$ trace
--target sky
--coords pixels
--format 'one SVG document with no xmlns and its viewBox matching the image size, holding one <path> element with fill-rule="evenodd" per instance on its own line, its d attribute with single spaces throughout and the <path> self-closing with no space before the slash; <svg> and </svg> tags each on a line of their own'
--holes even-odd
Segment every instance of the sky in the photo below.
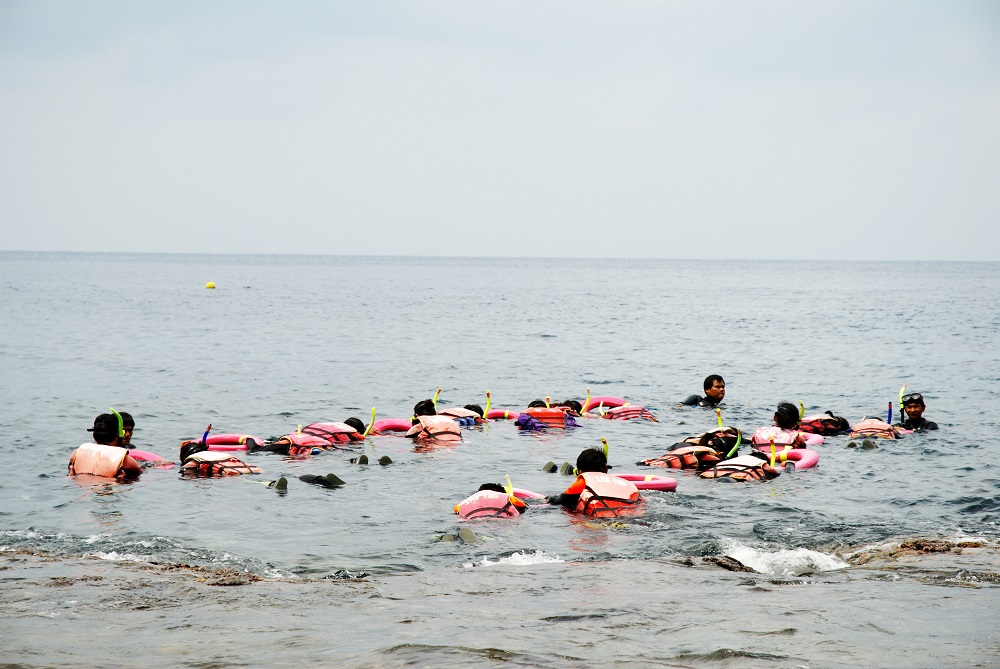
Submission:
<svg viewBox="0 0 1000 669">
<path fill-rule="evenodd" d="M 992 1 L 608 0 L 256 1 L 0 0 L 0 246 L 2 250 L 729 259 L 1000 260 L 1000 3 Z"/>
</svg>

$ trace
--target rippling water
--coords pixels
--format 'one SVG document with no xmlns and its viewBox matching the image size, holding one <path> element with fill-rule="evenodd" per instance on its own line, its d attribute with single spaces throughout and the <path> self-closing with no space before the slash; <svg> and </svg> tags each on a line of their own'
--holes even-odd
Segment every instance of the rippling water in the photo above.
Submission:
<svg viewBox="0 0 1000 669">
<path fill-rule="evenodd" d="M 8 555 L 37 550 L 61 560 L 46 567 L 9 559 L 0 610 L 11 631 L 0 643 L 1 654 L 27 666 L 103 662 L 116 637 L 91 644 L 95 631 L 140 623 L 150 666 L 221 666 L 311 662 L 360 666 L 991 666 L 998 654 L 997 593 L 989 561 L 964 576 L 955 564 L 862 566 L 849 562 L 851 552 L 915 536 L 1000 542 L 1000 482 L 992 436 L 999 429 L 1000 265 L 993 263 L 843 263 L 211 256 L 0 253 L 0 378 L 3 476 L 0 544 Z M 485 482 L 511 476 L 516 486 L 554 494 L 570 479 L 540 471 L 546 460 L 562 463 L 606 436 L 616 471 L 635 471 L 634 462 L 663 453 L 672 442 L 715 425 L 713 412 L 672 406 L 715 371 L 727 378 L 726 420 L 747 430 L 769 423 L 776 403 L 787 400 L 846 416 L 882 415 L 902 384 L 926 394 L 929 417 L 943 429 L 867 450 L 845 448 L 846 436 L 827 439 L 818 468 L 789 473 L 767 484 L 722 484 L 680 474 L 677 493 L 650 493 L 644 516 L 618 523 L 581 522 L 556 508 L 536 507 L 516 522 L 472 524 L 482 540 L 471 544 L 435 540 L 458 527 L 451 506 Z M 483 402 L 488 388 L 497 407 L 520 408 L 538 397 L 621 396 L 653 409 L 661 423 L 594 421 L 562 434 L 523 435 L 504 422 L 468 431 L 459 446 L 420 452 L 397 436 L 369 439 L 365 451 L 394 459 L 390 467 L 350 465 L 348 452 L 294 460 L 273 455 L 247 456 L 271 478 L 290 477 L 286 496 L 237 476 L 226 480 L 182 480 L 175 471 L 149 470 L 134 485 L 100 484 L 65 477 L 66 462 L 96 415 L 113 406 L 137 417 L 134 445 L 170 457 L 210 421 L 214 431 L 280 435 L 308 422 L 358 416 L 405 417 L 440 385 L 444 406 Z M 233 567 L 266 579 L 227 591 L 139 570 L 151 562 Z M 54 601 L 27 586 L 33 573 L 72 581 L 72 605 Z M 228 638 L 221 648 L 187 639 L 183 630 L 221 624 Z M 291 477 L 333 471 L 348 483 L 335 491 L 309 486 Z M 732 555 L 763 574 L 731 573 L 700 559 Z"/>
</svg>

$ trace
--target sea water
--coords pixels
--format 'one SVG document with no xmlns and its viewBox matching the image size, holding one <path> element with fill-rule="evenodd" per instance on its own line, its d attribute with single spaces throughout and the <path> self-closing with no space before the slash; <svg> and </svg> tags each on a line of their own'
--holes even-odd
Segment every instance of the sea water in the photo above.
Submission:
<svg viewBox="0 0 1000 669">
<path fill-rule="evenodd" d="M 865 667 L 994 666 L 1000 656 L 996 546 L 1000 539 L 1000 474 L 996 463 L 1000 376 L 1000 263 L 898 263 L 95 254 L 47 254 L 0 252 L 0 496 L 0 621 L 0 658 L 20 666 L 404 666 Z M 723 421 L 747 431 L 769 423 L 778 401 L 804 402 L 807 414 L 831 410 L 853 421 L 897 410 L 899 387 L 922 392 L 940 431 L 880 442 L 877 449 L 847 448 L 847 436 L 827 438 L 816 469 L 788 472 L 765 484 L 722 483 L 675 471 L 676 493 L 649 492 L 643 515 L 614 522 L 585 521 L 554 507 L 534 506 L 518 520 L 459 523 L 452 506 L 486 482 L 503 482 L 548 494 L 564 490 L 571 478 L 541 471 L 548 460 L 560 464 L 607 438 L 613 472 L 644 471 L 634 464 L 716 424 L 714 411 L 674 406 L 713 372 L 727 379 Z M 135 446 L 176 460 L 179 443 L 206 430 L 275 436 L 316 421 L 410 416 L 414 404 L 440 388 L 440 407 L 477 403 L 518 410 L 534 399 L 613 395 L 650 408 L 660 422 L 582 420 L 579 429 L 525 435 L 503 420 L 466 431 L 459 445 L 424 449 L 397 435 L 367 439 L 363 448 L 298 458 L 248 454 L 263 476 L 183 480 L 176 470 L 148 470 L 133 484 L 67 478 L 65 464 L 97 414 L 113 406 L 136 417 Z M 947 555 L 866 564 L 856 556 L 915 537 L 972 542 L 987 547 L 971 566 Z M 238 571 L 263 580 L 233 588 L 209 585 L 177 566 Z M 334 472 L 347 483 L 334 491 L 305 484 L 296 476 Z M 727 572 L 702 558 L 735 557 L 757 573 Z M 361 452 L 394 460 L 390 466 L 350 464 Z M 465 525 L 477 532 L 477 542 L 441 541 Z M 290 480 L 286 495 L 256 483 L 281 476 Z"/>
</svg>

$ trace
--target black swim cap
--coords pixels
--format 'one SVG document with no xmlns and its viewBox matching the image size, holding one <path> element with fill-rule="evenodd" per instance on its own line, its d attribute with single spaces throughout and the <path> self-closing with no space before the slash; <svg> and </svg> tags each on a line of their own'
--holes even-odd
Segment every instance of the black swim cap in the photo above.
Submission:
<svg viewBox="0 0 1000 669">
<path fill-rule="evenodd" d="M 423 416 L 436 415 L 436 410 L 434 402 L 430 399 L 426 399 L 418 402 L 414 407 L 413 413 L 418 416 Z"/>
<path fill-rule="evenodd" d="M 787 402 L 783 402 L 778 405 L 775 415 L 775 421 L 778 427 L 785 429 L 793 429 L 799 426 L 799 410 L 793 405 Z"/>
<path fill-rule="evenodd" d="M 351 417 L 344 420 L 344 423 L 352 427 L 359 433 L 363 434 L 367 428 L 363 422 L 359 419 L 355 417 Z"/>
<path fill-rule="evenodd" d="M 480 418 L 484 418 L 484 412 L 481 406 L 476 404 L 470 404 L 463 407 L 466 409 L 472 411 L 478 414 Z"/>
<path fill-rule="evenodd" d="M 108 444 L 115 441 L 118 437 L 118 418 L 110 414 L 101 414 L 94 419 L 93 428 L 89 428 L 88 431 L 93 433 L 95 442 L 102 444 Z"/>
</svg>

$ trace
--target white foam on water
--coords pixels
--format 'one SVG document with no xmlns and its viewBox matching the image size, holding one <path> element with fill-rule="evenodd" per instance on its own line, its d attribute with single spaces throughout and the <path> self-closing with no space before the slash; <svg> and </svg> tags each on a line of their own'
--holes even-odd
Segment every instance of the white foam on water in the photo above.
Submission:
<svg viewBox="0 0 1000 669">
<path fill-rule="evenodd" d="M 553 557 L 542 551 L 536 551 L 530 552 L 518 551 L 510 555 L 492 560 L 485 556 L 481 562 L 464 563 L 463 568 L 505 566 L 527 566 L 541 564 L 561 563 L 565 561 L 557 556 Z"/>
<path fill-rule="evenodd" d="M 850 566 L 846 562 L 835 556 L 803 548 L 772 550 L 757 548 L 734 541 L 724 547 L 724 554 L 759 572 L 779 576 L 797 576 L 808 573 L 835 571 Z"/>
<path fill-rule="evenodd" d="M 88 555 L 104 560 L 128 562 L 145 562 L 146 560 L 143 556 L 127 553 L 120 554 L 115 551 L 107 552 L 97 551 Z"/>
</svg>

